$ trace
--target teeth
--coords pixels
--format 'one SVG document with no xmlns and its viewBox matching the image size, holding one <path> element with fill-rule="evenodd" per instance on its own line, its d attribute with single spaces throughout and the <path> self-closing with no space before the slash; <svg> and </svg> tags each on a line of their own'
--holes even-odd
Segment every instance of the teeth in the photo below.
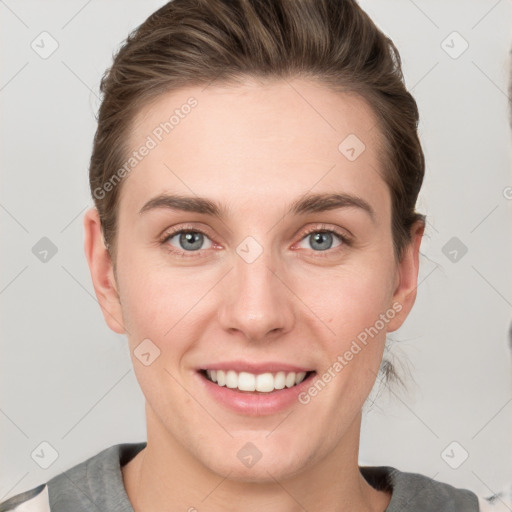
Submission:
<svg viewBox="0 0 512 512">
<path fill-rule="evenodd" d="M 242 372 L 238 373 L 232 370 L 225 371 L 221 370 L 205 370 L 210 381 L 216 382 L 220 386 L 225 386 L 232 389 L 236 388 L 242 391 L 248 391 L 271 392 L 275 390 L 279 390 L 285 387 L 289 388 L 302 382 L 306 376 L 306 372 L 290 372 L 286 373 L 282 371 L 275 373 L 277 374 L 265 373 L 256 375 L 248 372 Z"/>
</svg>

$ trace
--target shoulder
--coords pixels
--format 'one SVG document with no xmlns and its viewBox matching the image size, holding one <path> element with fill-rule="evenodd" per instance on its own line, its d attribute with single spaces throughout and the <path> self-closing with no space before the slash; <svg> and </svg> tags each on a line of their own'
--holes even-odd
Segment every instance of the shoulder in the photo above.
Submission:
<svg viewBox="0 0 512 512">
<path fill-rule="evenodd" d="M 455 487 L 449 484 L 435 480 L 425 475 L 411 472 L 405 472 L 389 466 L 362 466 L 359 470 L 370 484 L 378 489 L 385 489 L 392 492 L 392 496 L 386 512 L 397 512 L 407 510 L 415 510 L 415 512 L 480 512 L 478 496 L 470 490 Z"/>
<path fill-rule="evenodd" d="M 133 512 L 123 484 L 121 467 L 137 454 L 147 443 L 126 443 L 111 446 L 99 452 L 95 455 L 59 474 L 52 478 L 46 483 L 12 497 L 0 504 L 0 512 L 70 512 L 85 512 L 102 510 L 107 511 Z"/>
</svg>

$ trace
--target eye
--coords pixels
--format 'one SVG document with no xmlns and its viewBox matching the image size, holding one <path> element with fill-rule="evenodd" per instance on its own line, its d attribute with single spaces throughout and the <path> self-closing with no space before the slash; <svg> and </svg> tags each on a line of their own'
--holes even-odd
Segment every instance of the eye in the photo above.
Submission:
<svg viewBox="0 0 512 512">
<path fill-rule="evenodd" d="M 338 243 L 334 247 L 335 250 L 341 246 L 350 246 L 350 241 L 348 237 L 334 229 L 328 229 L 316 227 L 308 231 L 301 240 L 299 247 L 308 249 L 311 248 L 316 252 L 328 251 L 328 250 L 333 248 L 333 243 L 336 243 L 336 239 L 338 239 Z"/>
<path fill-rule="evenodd" d="M 166 233 L 165 237 L 161 241 L 162 244 L 170 245 L 176 248 L 175 250 L 170 249 L 171 252 L 176 252 L 179 256 L 186 252 L 196 252 L 205 249 L 211 248 L 212 244 L 208 236 L 200 230 L 196 229 L 181 229 L 170 233 Z M 204 246 L 205 241 L 209 241 L 209 245 Z"/>
</svg>

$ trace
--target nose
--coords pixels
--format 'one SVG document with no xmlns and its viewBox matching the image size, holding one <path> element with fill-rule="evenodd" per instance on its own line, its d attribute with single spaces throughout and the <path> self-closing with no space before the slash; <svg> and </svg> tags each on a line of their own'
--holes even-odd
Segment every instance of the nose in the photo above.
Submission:
<svg viewBox="0 0 512 512">
<path fill-rule="evenodd" d="M 254 261 L 248 262 L 235 254 L 234 267 L 223 281 L 222 298 L 218 313 L 218 318 L 223 329 L 231 333 L 235 333 L 251 342 L 258 342 L 273 339 L 290 331 L 295 321 L 296 316 L 294 306 L 293 294 L 286 282 L 286 273 L 283 267 L 273 261 L 271 255 L 265 251 Z"/>
</svg>

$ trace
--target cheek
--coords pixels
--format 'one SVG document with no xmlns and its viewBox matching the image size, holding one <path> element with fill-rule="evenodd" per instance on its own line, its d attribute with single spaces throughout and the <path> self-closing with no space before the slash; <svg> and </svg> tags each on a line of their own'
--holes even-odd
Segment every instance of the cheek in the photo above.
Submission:
<svg viewBox="0 0 512 512">
<path fill-rule="evenodd" d="M 345 334 L 358 334 L 354 331 L 361 330 L 374 324 L 380 314 L 385 312 L 390 306 L 390 300 L 392 296 L 391 289 L 390 271 L 376 265 L 348 266 L 329 272 L 328 278 L 320 273 L 311 274 L 305 279 L 297 280 L 297 293 L 318 317 L 338 335 L 345 339 Z"/>
<path fill-rule="evenodd" d="M 155 410 L 165 411 L 165 404 L 178 404 L 186 410 L 189 397 L 180 392 L 180 388 L 174 378 L 180 379 L 180 361 L 194 343 L 196 336 L 191 326 L 194 316 L 197 312 L 193 305 L 199 308 L 198 299 L 205 294 L 206 285 L 197 280 L 183 279 L 177 271 L 163 270 L 145 263 L 146 272 L 141 272 L 136 263 L 132 261 L 133 265 L 124 267 L 124 285 L 122 289 L 123 315 L 128 326 L 129 332 L 128 336 L 133 366 L 139 384 L 147 400 Z M 177 420 L 166 418 L 169 424 Z"/>
<path fill-rule="evenodd" d="M 190 288 L 181 286 L 182 284 L 165 276 L 159 277 L 154 273 L 146 273 L 144 280 L 135 280 L 124 288 L 123 305 L 123 314 L 129 319 L 130 337 L 135 339 L 148 337 L 154 340 L 155 344 L 161 345 L 164 340 L 171 337 L 173 332 L 177 329 L 181 318 L 186 318 L 187 311 L 190 307 L 188 298 L 194 293 Z"/>
<path fill-rule="evenodd" d="M 187 344 L 186 332 L 190 329 L 190 325 L 201 313 L 208 301 L 208 291 L 211 286 L 211 276 L 201 275 L 199 268 L 172 267 L 166 264 L 161 256 L 151 261 L 151 257 L 146 254 L 133 254 L 125 259 L 119 269 L 121 297 L 125 322 L 128 328 L 132 349 L 144 339 L 149 338 L 162 352 L 172 345 L 173 354 L 179 355 L 182 349 L 181 344 Z"/>
<path fill-rule="evenodd" d="M 318 339 L 321 344 L 324 357 L 324 366 L 322 370 L 331 373 L 325 376 L 325 381 L 337 381 L 330 391 L 337 396 L 348 393 L 357 404 L 365 398 L 375 380 L 381 361 L 386 338 L 387 325 L 397 313 L 391 306 L 391 281 L 384 265 L 375 265 L 346 266 L 330 274 L 329 279 L 323 278 L 319 275 L 303 280 L 298 294 L 302 294 L 303 300 L 314 313 L 315 317 L 321 319 L 321 323 L 315 320 Z"/>
</svg>

